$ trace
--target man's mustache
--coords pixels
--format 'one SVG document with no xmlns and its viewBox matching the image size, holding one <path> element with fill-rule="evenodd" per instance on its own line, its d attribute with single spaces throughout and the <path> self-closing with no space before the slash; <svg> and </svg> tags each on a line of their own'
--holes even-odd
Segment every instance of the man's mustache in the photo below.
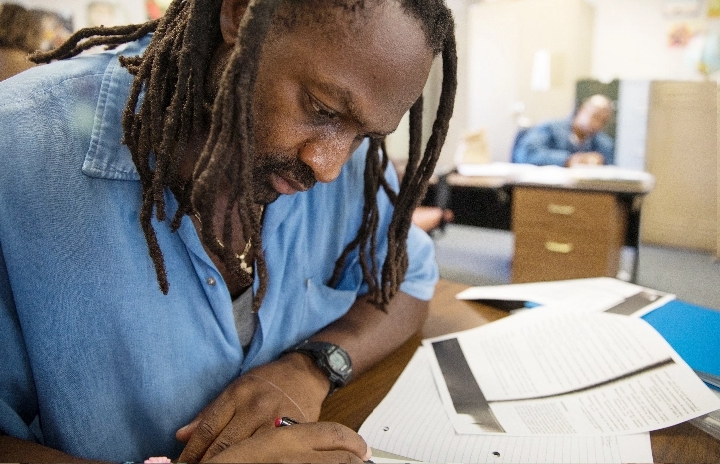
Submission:
<svg viewBox="0 0 720 464">
<path fill-rule="evenodd" d="M 289 159 L 283 155 L 266 155 L 259 158 L 260 163 L 255 166 L 253 173 L 256 179 L 261 179 L 272 173 L 276 173 L 286 178 L 289 178 L 295 181 L 306 190 L 311 188 L 317 183 L 313 170 L 307 165 L 301 161 L 293 158 Z"/>
</svg>

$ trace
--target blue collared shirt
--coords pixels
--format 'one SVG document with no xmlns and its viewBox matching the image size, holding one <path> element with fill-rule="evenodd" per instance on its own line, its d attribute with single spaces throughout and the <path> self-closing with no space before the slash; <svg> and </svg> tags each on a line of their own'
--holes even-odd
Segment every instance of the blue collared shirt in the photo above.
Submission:
<svg viewBox="0 0 720 464">
<path fill-rule="evenodd" d="M 126 145 L 122 144 L 121 114 L 128 95 L 131 76 L 118 64 L 117 55 L 137 55 L 148 39 L 115 50 L 45 65 L 0 83 L 0 277 L 0 429 L 5 433 L 84 457 L 119 461 L 140 460 L 152 455 L 177 456 L 183 447 L 173 436 L 242 372 L 276 358 L 281 351 L 344 315 L 359 295 L 366 293 L 356 251 L 348 259 L 336 288 L 326 286 L 340 252 L 355 236 L 361 222 L 365 144 L 351 157 L 337 180 L 291 196 L 282 196 L 265 209 L 263 245 L 270 281 L 260 312 L 258 327 L 246 356 L 239 343 L 229 293 L 220 273 L 208 257 L 189 218 L 184 218 L 178 232 L 170 233 L 169 223 L 154 223 L 170 281 L 169 295 L 161 294 L 139 221 L 142 186 Z M 414 226 L 408 237 L 409 269 L 400 290 L 422 300 L 430 300 L 438 275 L 431 239 Z M 380 224 L 378 263 L 383 262 L 387 247 L 386 230 L 393 210 L 385 194 L 379 194 Z M 386 175 L 395 189 L 398 182 L 391 166 Z M 170 217 L 176 205 L 172 195 L 167 195 Z"/>
<path fill-rule="evenodd" d="M 529 129 L 524 133 L 514 146 L 512 160 L 517 163 L 525 163 L 539 165 L 552 165 L 565 166 L 568 159 L 572 154 L 579 152 L 597 152 L 603 155 L 605 164 L 614 164 L 614 143 L 612 138 L 604 132 L 598 132 L 591 137 L 581 143 L 574 142 L 572 136 L 572 119 L 564 119 L 540 124 Z"/>
</svg>

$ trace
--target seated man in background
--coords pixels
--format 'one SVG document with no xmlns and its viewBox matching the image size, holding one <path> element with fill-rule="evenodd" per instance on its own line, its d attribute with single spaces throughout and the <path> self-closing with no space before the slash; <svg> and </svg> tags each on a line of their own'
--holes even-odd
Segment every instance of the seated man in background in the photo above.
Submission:
<svg viewBox="0 0 720 464">
<path fill-rule="evenodd" d="M 34 63 L 28 60 L 28 54 L 40 48 L 42 33 L 39 15 L 15 3 L 0 4 L 0 82 L 35 65 Z"/>
<path fill-rule="evenodd" d="M 610 101 L 606 96 L 597 94 L 592 96 L 585 100 L 576 112 L 573 118 L 547 122 L 531 128 L 517 141 L 513 150 L 513 161 L 517 163 L 525 163 L 539 165 L 554 165 L 570 167 L 580 165 L 591 165 L 614 164 L 614 148 L 613 139 L 603 130 L 612 117 L 612 106 Z"/>
</svg>

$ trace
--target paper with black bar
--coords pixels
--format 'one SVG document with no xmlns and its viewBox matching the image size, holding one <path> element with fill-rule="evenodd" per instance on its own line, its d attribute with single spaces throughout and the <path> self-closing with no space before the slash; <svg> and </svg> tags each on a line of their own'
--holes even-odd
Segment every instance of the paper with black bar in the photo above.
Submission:
<svg viewBox="0 0 720 464">
<path fill-rule="evenodd" d="M 457 338 L 444 339 L 433 343 L 432 348 L 446 384 L 454 408 L 457 413 L 471 416 L 482 429 L 491 432 L 505 433 L 505 431 L 496 419 L 475 379 L 463 354 Z"/>
<path fill-rule="evenodd" d="M 525 311 L 524 307 L 531 307 L 535 310 L 547 309 L 552 310 L 565 309 L 575 311 L 592 312 L 609 311 L 638 317 L 675 299 L 675 295 L 659 291 L 610 277 L 598 277 L 557 281 L 471 287 L 457 294 L 457 299 L 478 301 L 496 307 L 500 306 L 496 302 L 507 301 L 513 305 L 507 309 Z M 518 305 L 518 300 L 530 303 L 529 305 Z"/>
<path fill-rule="evenodd" d="M 664 339 L 643 319 L 603 312 L 541 311 L 530 310 L 470 330 L 422 341 L 428 350 L 434 377 L 450 420 L 458 433 L 498 433 L 493 427 L 483 427 L 484 420 L 466 412 L 488 408 L 506 433 L 516 435 L 601 435 L 645 432 L 671 426 L 720 408 L 720 402 Z M 482 395 L 473 407 L 464 402 L 459 411 L 454 404 L 447 384 L 467 383 L 468 379 L 447 378 L 442 374 L 454 372 L 439 365 L 454 362 L 446 357 L 437 358 L 433 347 L 437 342 L 455 339 Z"/>
<path fill-rule="evenodd" d="M 426 347 L 420 346 L 390 391 L 360 427 L 359 433 L 374 450 L 381 450 L 419 461 L 433 463 L 512 463 L 516 464 L 535 463 L 608 463 L 653 462 L 649 433 L 617 436 L 519 436 L 504 434 L 457 434 L 447 415 L 435 384 Z"/>
</svg>

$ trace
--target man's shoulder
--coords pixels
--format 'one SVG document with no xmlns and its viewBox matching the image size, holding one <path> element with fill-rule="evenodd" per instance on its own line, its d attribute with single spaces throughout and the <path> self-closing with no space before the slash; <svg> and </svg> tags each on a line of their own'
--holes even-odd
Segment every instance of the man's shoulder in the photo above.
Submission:
<svg viewBox="0 0 720 464">
<path fill-rule="evenodd" d="M 118 60 L 118 55 L 132 56 L 142 52 L 145 46 L 145 42 L 134 42 L 113 50 L 97 52 L 87 52 L 72 58 L 58 60 L 30 68 L 21 74 L 0 82 L 0 93 L 3 97 L 0 101 L 0 109 L 19 105 L 22 108 L 32 107 L 33 102 L 55 99 L 60 105 L 70 97 L 81 99 L 92 97 L 93 90 L 99 87 L 105 76 L 120 67 Z M 77 95 L 68 95 L 68 91 L 74 91 Z"/>
<path fill-rule="evenodd" d="M 116 171 L 129 171 L 117 168 L 116 158 L 123 162 L 122 166 L 129 164 L 121 150 L 122 129 L 120 124 L 122 111 L 125 106 L 132 77 L 119 63 L 118 55 L 123 54 L 121 50 L 84 54 L 76 57 L 37 66 L 20 75 L 0 83 L 0 126 L 12 125 L 18 128 L 14 133 L 0 133 L 0 149 L 5 155 L 0 166 L 11 166 L 34 158 L 36 166 L 49 161 L 79 167 L 89 156 L 89 165 L 96 170 L 83 168 L 85 173 L 99 175 L 106 171 L 112 171 L 112 175 L 119 176 Z M 35 176 L 42 176 L 42 172 L 36 171 Z M 132 173 L 125 176 L 132 178 Z"/>
<path fill-rule="evenodd" d="M 561 119 L 557 119 L 545 122 L 545 126 L 553 130 L 570 130 L 572 124 L 572 120 L 568 118 L 563 118 Z"/>
<path fill-rule="evenodd" d="M 547 120 L 530 127 L 527 132 L 529 133 L 542 134 L 546 134 L 546 135 L 566 132 L 570 130 L 571 124 L 568 119 L 556 119 L 552 120 Z"/>
<path fill-rule="evenodd" d="M 47 126 L 61 118 L 69 121 L 71 113 L 75 119 L 85 116 L 88 111 L 92 112 L 100 91 L 108 59 L 100 56 L 88 56 L 36 66 L 21 74 L 0 83 L 0 121 L 11 121 L 19 125 Z M 81 109 L 83 114 L 77 114 Z"/>
</svg>

